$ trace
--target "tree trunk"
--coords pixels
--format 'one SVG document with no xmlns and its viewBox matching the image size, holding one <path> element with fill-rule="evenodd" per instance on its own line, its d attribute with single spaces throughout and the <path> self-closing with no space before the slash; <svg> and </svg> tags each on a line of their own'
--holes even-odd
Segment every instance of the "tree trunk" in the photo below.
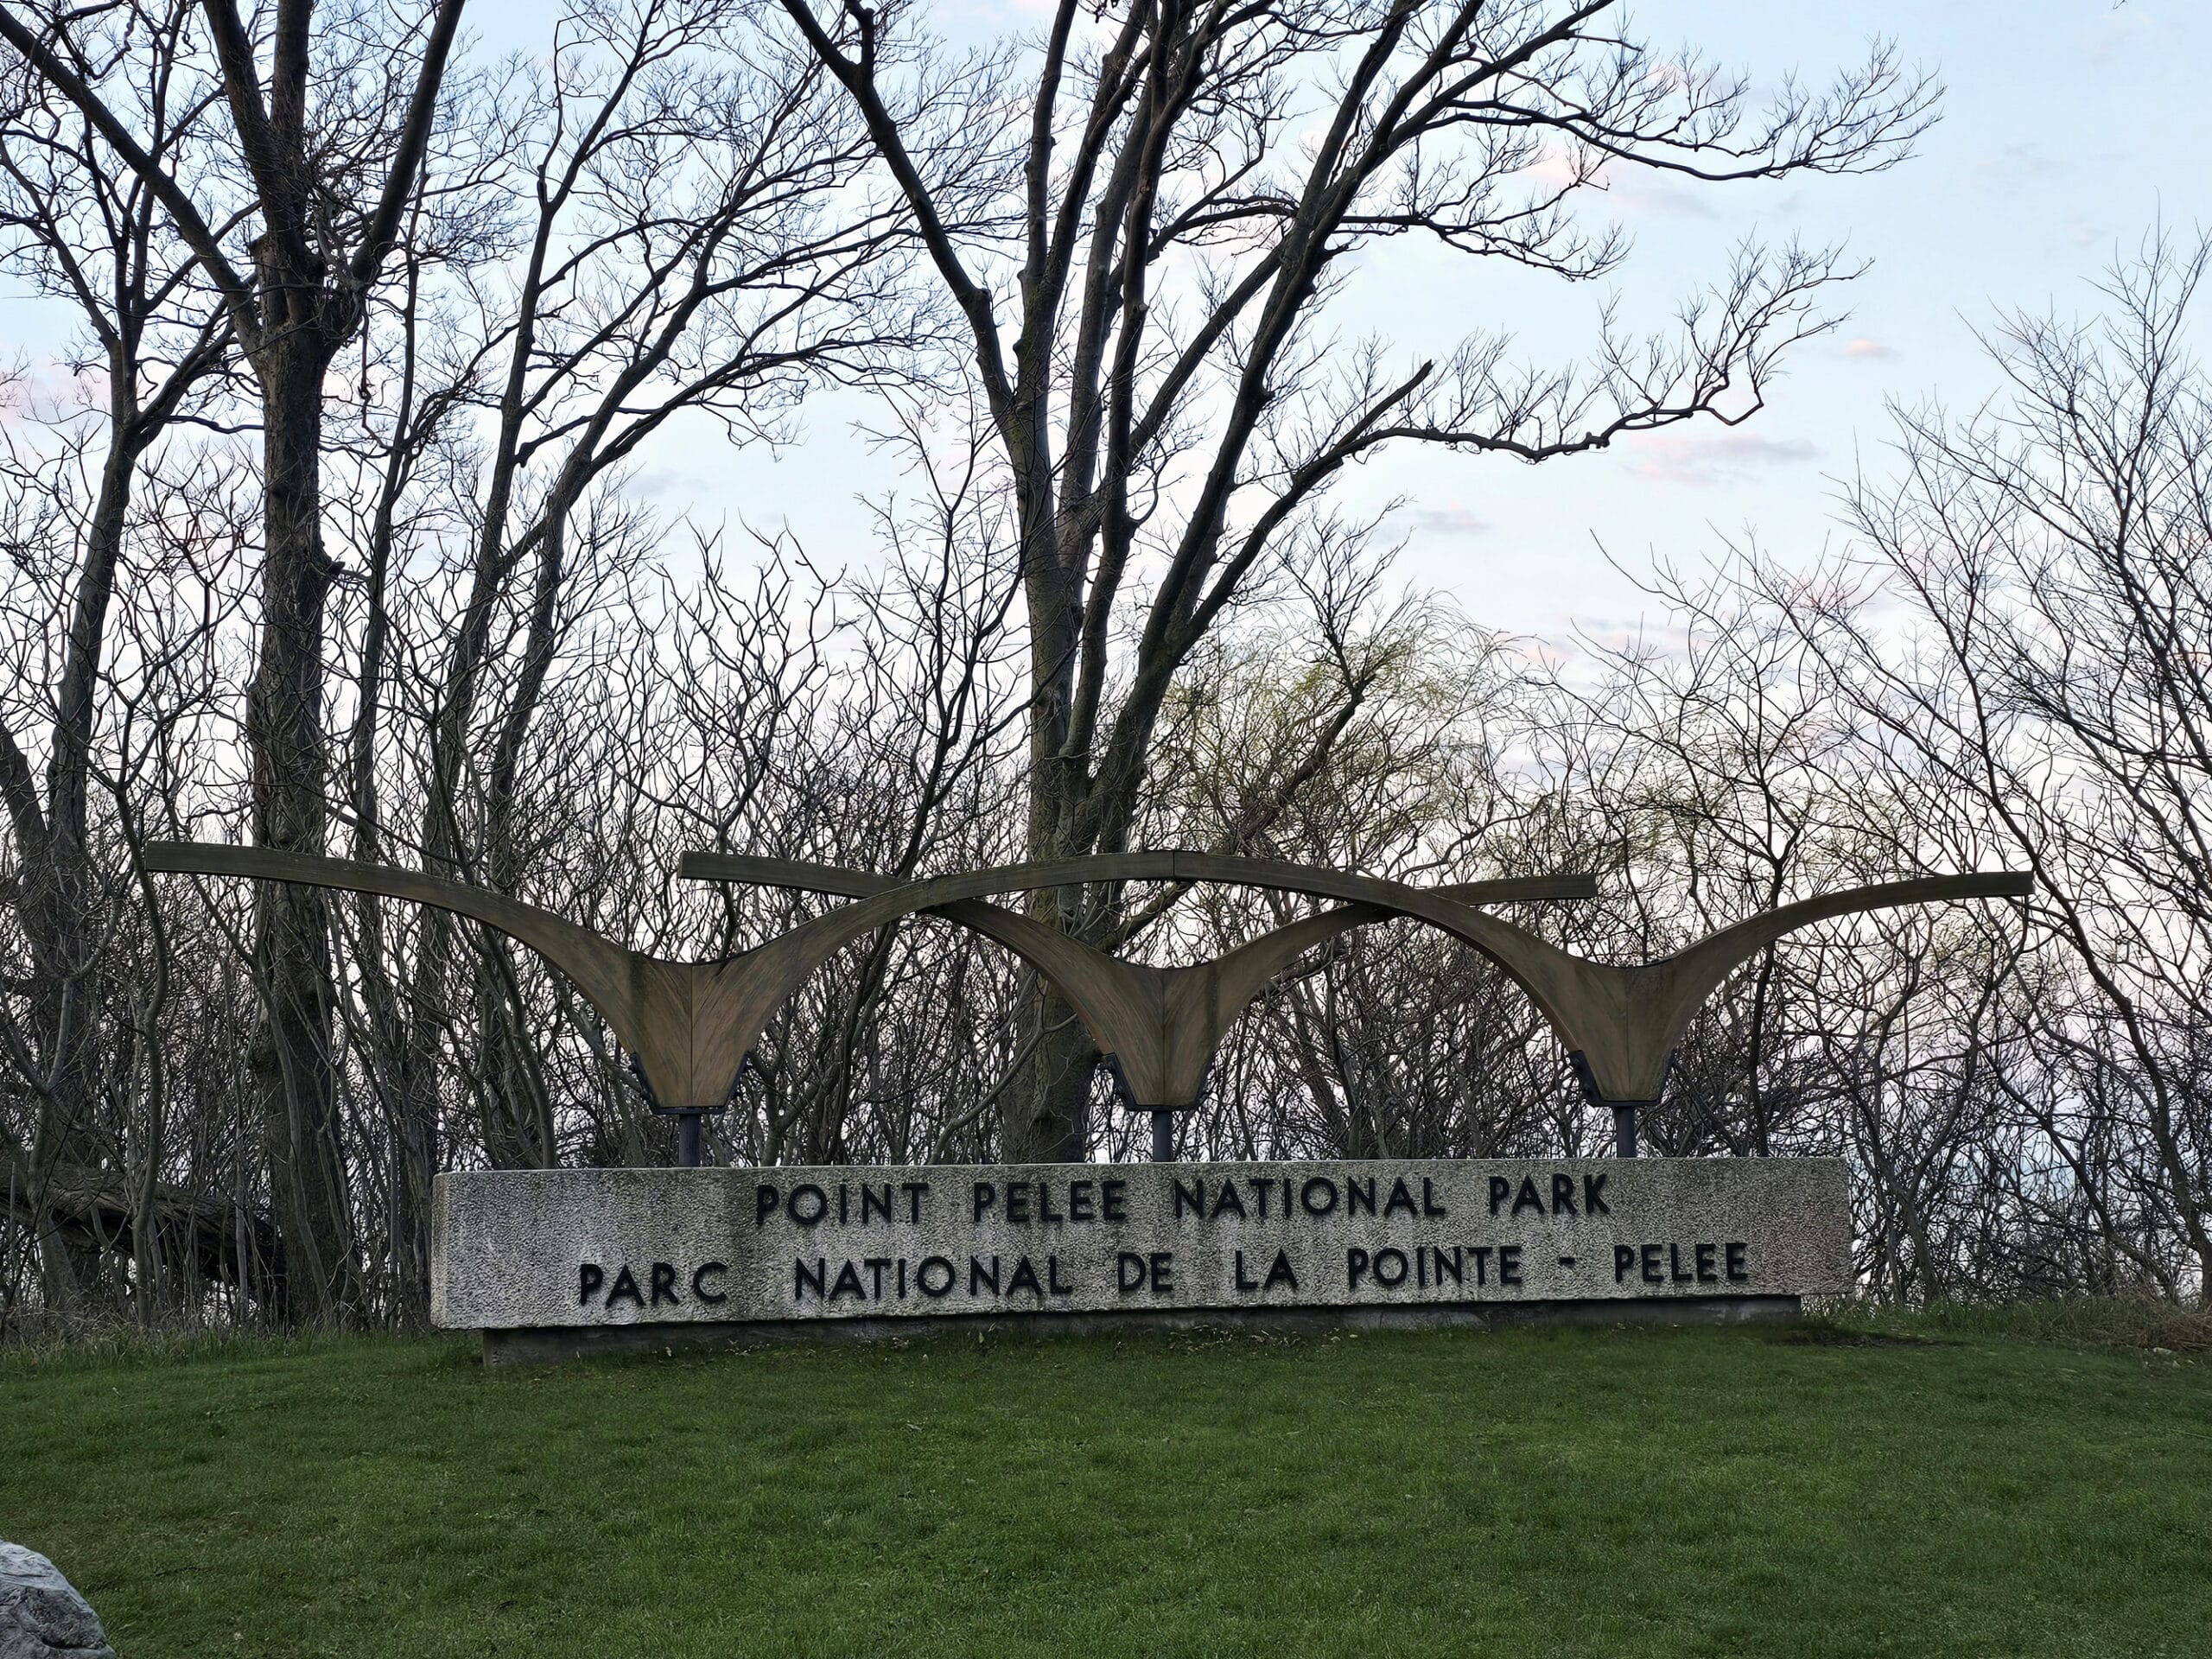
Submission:
<svg viewBox="0 0 2212 1659">
<path fill-rule="evenodd" d="M 322 548 L 320 522 L 320 448 L 326 351 L 318 328 L 274 328 L 256 359 L 264 403 L 265 532 L 260 656 L 247 701 L 247 728 L 252 763 L 252 832 L 257 847 L 318 855 L 324 852 L 327 812 L 322 698 L 324 607 L 335 569 Z M 272 1190 L 286 1263 L 284 1320 L 300 1324 L 340 1323 L 360 1308 L 360 1285 L 349 1222 L 333 1058 L 328 915 L 321 888 L 285 883 L 256 883 L 254 938 L 265 1001 L 251 1065 L 272 1170 Z"/>
<path fill-rule="evenodd" d="M 1090 757 L 1069 752 L 1082 646 L 1083 608 L 1080 594 L 1069 581 L 1050 484 L 1051 467 L 1041 442 L 1024 428 L 1017 445 L 1016 493 L 1022 519 L 1025 600 L 1031 635 L 1027 858 L 1041 861 L 1080 856 L 1096 849 L 1097 838 L 1078 826 L 1090 788 Z M 1008 1163 L 1080 1162 L 1088 1154 L 1089 1104 L 1100 1053 L 1075 1011 L 1040 977 L 1029 992 L 1026 1019 L 1034 1040 L 1026 1086 L 1010 1090 L 1000 1111 L 1000 1156 Z M 1044 889 L 1028 895 L 1029 913 L 1048 925 L 1080 936 L 1084 921 L 1082 889 Z M 1041 375 L 1042 365 L 1031 365 L 1028 374 Z"/>
<path fill-rule="evenodd" d="M 1031 1015 L 1038 1023 L 1030 1089 L 1015 1091 L 1001 1111 L 1001 1158 L 1012 1163 L 1077 1162 L 1084 1160 L 1088 1147 L 1088 1117 L 1092 1081 L 1100 1058 L 1097 1048 L 1071 1007 L 1042 984 L 1033 995 Z"/>
<path fill-rule="evenodd" d="M 92 883 L 86 851 L 87 791 L 96 691 L 138 445 L 132 434 L 135 389 L 126 368 L 111 376 L 110 398 L 117 421 L 86 536 L 56 706 L 48 776 L 47 833 L 35 849 L 25 848 L 23 887 L 28 898 L 20 911 L 36 972 L 35 1020 L 48 1038 L 48 1087 L 29 1155 L 34 1191 L 41 1191 L 55 1173 L 74 1161 L 71 1144 L 92 1109 L 97 1046 L 87 1016 L 105 1001 L 87 986 L 94 949 L 88 940 Z M 40 1253 L 42 1298 L 49 1311 L 67 1306 L 74 1299 L 78 1276 L 70 1246 L 58 1228 L 42 1234 Z"/>
</svg>

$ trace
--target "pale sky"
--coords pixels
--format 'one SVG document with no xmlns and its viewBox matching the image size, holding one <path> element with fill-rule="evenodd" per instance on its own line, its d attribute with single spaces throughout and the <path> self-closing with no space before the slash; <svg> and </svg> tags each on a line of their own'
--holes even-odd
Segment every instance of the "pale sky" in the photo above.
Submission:
<svg viewBox="0 0 2212 1659">
<path fill-rule="evenodd" d="M 2212 223 L 2212 112 L 2203 83 L 2212 67 L 2212 0 L 1923 0 L 1914 5 L 1853 0 L 1667 0 L 1639 8 L 1656 41 L 1686 35 L 1763 75 L 1796 65 L 1810 78 L 1853 55 L 1872 34 L 1894 35 L 1908 60 L 1935 67 L 1948 88 L 1940 123 L 1903 167 L 1868 177 L 1675 189 L 1615 199 L 1637 248 L 1618 285 L 1638 305 L 1691 289 L 1723 268 L 1728 248 L 1746 232 L 1847 242 L 1873 267 L 1842 293 L 1852 315 L 1837 334 L 1801 345 L 1765 410 L 1742 428 L 1679 427 L 1601 455 L 1534 468 L 1427 457 L 1395 469 L 1397 492 L 1419 497 L 1406 563 L 1418 578 L 1454 590 L 1482 620 L 1541 637 L 1556 637 L 1575 621 L 1602 631 L 1635 623 L 1647 601 L 1599 549 L 1635 575 L 1658 559 L 1694 567 L 1750 531 L 1777 557 L 1810 563 L 1833 537 L 1835 480 L 1885 467 L 1889 398 L 1971 407 L 1993 391 L 1996 379 L 1973 335 L 2000 308 L 2093 308 L 2088 282 L 2160 220 L 2185 238 Z"/>
<path fill-rule="evenodd" d="M 1903 167 L 1867 177 L 1716 187 L 1657 181 L 1616 190 L 1605 203 L 1635 241 L 1631 258 L 1611 283 L 1629 316 L 1662 324 L 1680 296 L 1725 275 L 1730 250 L 1743 236 L 1846 242 L 1873 267 L 1838 296 L 1853 315 L 1835 334 L 1800 346 L 1764 411 L 1743 428 L 1679 427 L 1603 454 L 1529 467 L 1509 461 L 1406 450 L 1364 469 L 1352 487 L 1368 499 L 1406 496 L 1404 575 L 1452 593 L 1478 621 L 1541 639 L 1564 640 L 1577 625 L 1606 634 L 1653 612 L 1630 578 L 1660 560 L 1695 568 L 1748 532 L 1783 559 L 1809 564 L 1833 539 L 1835 480 L 1883 463 L 1889 397 L 1974 404 L 1994 385 L 1972 334 L 1999 308 L 2083 309 L 2095 302 L 2086 283 L 2160 219 L 2183 237 L 2212 222 L 2211 123 L 2202 81 L 2212 68 L 2212 0 L 1645 0 L 1635 14 L 1645 36 L 1663 48 L 1687 40 L 1764 82 L 1793 68 L 1818 82 L 1879 35 L 1895 36 L 1907 62 L 1934 68 L 1948 88 L 1940 123 Z M 819 555 L 865 556 L 852 496 L 870 461 L 826 407 L 812 417 L 804 445 L 781 456 L 667 452 L 639 483 L 659 501 L 713 513 L 717 500 L 758 529 L 785 524 Z M 1586 342 L 1600 290 L 1566 288 L 1449 256 L 1394 257 L 1357 280 L 1355 326 L 1388 322 L 1408 349 L 1444 349 L 1471 321 L 1508 321 L 1540 349 Z M 962 0 L 947 19 L 974 19 L 976 0 Z"/>
<path fill-rule="evenodd" d="M 1681 297 L 1726 275 L 1731 247 L 1745 236 L 1845 242 L 1872 268 L 1837 296 L 1853 314 L 1838 333 L 1799 346 L 1764 412 L 1744 428 L 1682 427 L 1533 469 L 1509 461 L 1402 448 L 1360 470 L 1348 486 L 1357 502 L 1405 496 L 1403 577 L 1452 594 L 1475 620 L 1541 640 L 1564 642 L 1577 626 L 1611 635 L 1656 613 L 1633 581 L 1661 560 L 1694 569 L 1748 534 L 1786 562 L 1808 565 L 1839 536 L 1832 516 L 1838 479 L 1885 465 L 1886 398 L 1974 405 L 1994 386 L 1972 334 L 2001 308 L 2092 308 L 2088 282 L 2160 221 L 2183 238 L 2212 223 L 2211 123 L 2202 83 L 2212 65 L 2212 0 L 1645 0 L 1635 14 L 1641 34 L 1664 50 L 1687 41 L 1764 84 L 1792 69 L 1819 83 L 1878 35 L 1896 36 L 1906 62 L 1934 69 L 1948 87 L 1941 121 L 1903 167 L 1866 177 L 1715 187 L 1645 177 L 1586 203 L 1616 216 L 1635 246 L 1611 284 L 1629 321 L 1662 326 Z M 759 531 L 787 530 L 829 566 L 866 562 L 874 548 L 858 494 L 883 489 L 882 465 L 850 429 L 863 406 L 848 397 L 811 405 L 799 444 L 781 453 L 732 450 L 707 423 L 676 429 L 642 461 L 633 489 L 664 512 Z M 1407 354 L 1445 353 L 1469 327 L 1510 327 L 1539 362 L 1586 349 L 1603 293 L 1398 243 L 1355 276 L 1341 320 L 1345 333 L 1383 329 Z M 543 49 L 546 12 L 537 0 L 478 0 L 468 15 L 484 50 Z M 1036 23 L 1027 0 L 937 0 L 935 16 L 956 39 Z M 54 308 L 10 296 L 0 304 L 0 332 L 35 356 L 66 321 Z"/>
</svg>

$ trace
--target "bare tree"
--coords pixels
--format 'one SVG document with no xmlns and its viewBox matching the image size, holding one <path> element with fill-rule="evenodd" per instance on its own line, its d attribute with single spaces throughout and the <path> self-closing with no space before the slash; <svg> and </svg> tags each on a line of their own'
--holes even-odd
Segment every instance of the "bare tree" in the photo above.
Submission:
<svg viewBox="0 0 2212 1659">
<path fill-rule="evenodd" d="M 1905 651 L 1864 602 L 1864 584 L 1839 584 L 1796 611 L 1811 639 L 1848 673 L 1860 708 L 1887 744 L 1896 776 L 1921 780 L 1916 817 L 1936 824 L 1970 806 L 1992 841 L 2037 874 L 2037 924 L 2069 957 L 2094 994 L 2047 1025 L 2046 1055 L 2074 1071 L 2085 1176 L 2108 1104 L 2133 1143 L 2118 1162 L 2147 1175 L 2149 1200 L 2187 1247 L 2198 1287 L 2212 1289 L 2212 1199 L 2204 1176 L 2212 1141 L 2204 966 L 2212 933 L 2212 395 L 2190 351 L 2192 308 L 2212 257 L 2212 243 L 2183 248 L 2160 234 L 2105 283 L 2106 315 L 2085 321 L 2014 315 L 1988 342 L 2010 394 L 1979 415 L 1956 419 L 1939 406 L 1899 412 L 1901 467 L 1895 484 L 1861 483 L 1849 500 L 1851 519 L 1916 621 L 1918 651 Z"/>
<path fill-rule="evenodd" d="M 1363 271 L 1401 235 L 1581 282 L 1618 268 L 1619 238 L 1575 221 L 1581 193 L 1632 167 L 1716 180 L 1885 166 L 1928 118 L 1929 91 L 1880 48 L 1835 86 L 1755 116 L 1738 79 L 1624 41 L 1603 3 L 1057 9 L 1041 35 L 960 58 L 913 32 L 919 9 L 808 10 L 800 0 L 582 0 L 550 18 L 538 54 L 472 63 L 449 7 L 145 0 L 0 13 L 0 278 L 75 329 L 62 356 L 16 375 L 0 461 L 0 1324 L 45 1314 L 188 1320 L 424 1318 L 430 1180 L 440 1167 L 664 1161 L 674 1139 L 627 1054 L 561 976 L 474 926 L 391 903 L 156 887 L 138 853 L 149 836 L 226 834 L 407 863 L 519 894 L 664 955 L 740 950 L 820 910 L 819 895 L 671 884 L 679 853 L 708 845 L 907 875 L 1131 845 L 1198 845 L 1439 882 L 1582 868 L 1605 873 L 1600 898 L 1523 918 L 1577 951 L 1634 961 L 1803 893 L 1910 872 L 2033 864 L 2037 908 L 1840 920 L 1759 955 L 1720 989 L 1684 1039 L 1651 1141 L 1681 1155 L 1841 1154 L 1853 1161 L 1863 1283 L 1891 1299 L 2204 1286 L 2207 1062 L 2207 400 L 2187 321 L 2207 256 L 2158 243 L 2115 277 L 2103 321 L 2011 318 L 1995 341 L 2012 393 L 1974 417 L 1907 412 L 1900 470 L 1851 503 L 1860 551 L 1800 579 L 1745 553 L 1699 584 L 1661 575 L 1651 636 L 1549 660 L 1391 580 L 1382 506 L 1341 500 L 1344 470 L 1394 442 L 1543 461 L 1675 420 L 1745 418 L 1845 270 L 1826 253 L 1747 251 L 1666 340 L 1635 341 L 1605 307 L 1586 367 L 1515 369 L 1501 332 L 1422 362 L 1342 334 Z M 1081 1027 L 1021 963 L 938 917 L 858 939 L 771 1021 L 711 1138 L 723 1160 L 866 1162 L 1135 1153 Z M 1401 922 L 1348 931 L 1299 961 L 1225 1037 L 1181 1138 L 1194 1155 L 1581 1154 L 1604 1132 L 1527 997 L 1455 943 Z M 838 387 L 861 389 L 873 536 L 830 558 L 782 533 L 671 512 L 651 473 L 688 441 L 778 446 Z M 1299 900 L 1208 885 L 1042 893 L 1035 912 L 1100 947 L 1160 964 L 1217 955 L 1295 918 Z"/>
<path fill-rule="evenodd" d="M 1678 339 L 1632 342 L 1608 326 L 1588 369 L 1515 368 L 1503 332 L 1471 337 L 1445 360 L 1393 365 L 1385 343 L 1332 340 L 1331 303 L 1351 283 L 1348 255 L 1395 237 L 1421 235 L 1473 258 L 1498 257 L 1573 283 L 1614 270 L 1624 250 L 1617 232 L 1582 229 L 1571 207 L 1609 172 L 1649 168 L 1711 181 L 1875 168 L 1898 158 L 1929 118 L 1933 91 L 1882 48 L 1824 93 L 1790 87 L 1770 111 L 1752 116 L 1744 79 L 1620 38 L 1610 0 L 1356 0 L 1321 6 L 1147 1 L 1104 11 L 1059 0 L 1043 36 L 957 60 L 922 37 L 913 6 L 784 3 L 794 25 L 850 96 L 918 223 L 942 289 L 957 308 L 1016 520 L 1030 659 L 1027 852 L 1039 859 L 1123 848 L 1139 816 L 1154 732 L 1176 677 L 1260 572 L 1331 533 L 1325 500 L 1346 467 L 1399 440 L 1541 461 L 1701 415 L 1748 417 L 1780 351 L 1814 327 L 1817 290 L 1843 273 L 1827 252 L 1745 253 L 1713 294 L 1687 308 Z M 1095 1057 L 1080 1027 L 1048 996 L 1039 1001 L 1036 1075 L 1001 1126 L 1008 1157 L 1078 1157 Z M 1090 937 L 1113 931 L 1119 896 L 1047 891 L 1032 906 L 1053 925 Z"/>
<path fill-rule="evenodd" d="M 8 268 L 34 290 L 66 304 L 80 327 L 68 367 L 86 378 L 46 411 L 54 445 L 10 443 L 3 469 L 15 512 L 10 555 L 41 595 L 34 611 L 67 620 L 42 664 L 22 663 L 18 685 L 43 691 L 39 740 L 29 752 L 10 722 L 29 709 L 0 706 L 0 786 L 16 842 L 13 902 L 29 946 L 31 1012 L 28 1030 L 8 1029 L 42 1103 L 26 1156 L 0 1144 L 11 1166 L 10 1190 L 27 1193 L 35 1210 L 56 1180 L 79 1190 L 94 1179 L 78 1138 L 92 1127 L 93 1084 L 108 1013 L 99 938 L 115 897 L 89 848 L 97 702 L 135 489 L 147 454 L 192 411 L 229 342 L 227 314 L 209 295 L 197 254 L 174 234 L 153 192 L 118 156 L 96 124 L 19 73 L 9 78 L 9 106 L 0 120 L 0 235 Z M 78 68 L 148 137 L 149 159 L 167 168 L 205 142 L 212 89 L 182 44 L 188 9 L 180 3 L 147 15 L 143 39 L 128 51 L 111 26 L 85 43 Z M 40 1218 L 44 1298 L 57 1308 L 71 1302 L 74 1276 L 59 1217 Z M 32 755 L 44 751 L 42 788 Z"/>
<path fill-rule="evenodd" d="M 186 171 L 149 147 L 157 135 L 112 107 L 83 73 L 85 33 L 109 25 L 105 7 L 86 15 L 56 8 L 36 27 L 0 8 L 0 34 L 53 95 L 77 111 L 156 202 L 224 303 L 226 324 L 258 384 L 263 447 L 264 500 L 259 659 L 245 720 L 254 764 L 253 840 L 261 846 L 315 854 L 326 844 L 327 760 L 323 703 L 325 601 L 336 570 L 323 545 L 321 467 L 326 372 L 361 324 L 368 295 L 393 246 L 429 143 L 462 0 L 440 0 L 421 24 L 385 28 L 383 9 L 364 4 L 316 15 L 313 0 L 279 0 L 257 36 L 232 0 L 201 0 L 202 46 L 219 70 L 229 130 L 226 159 L 240 176 L 241 197 L 211 200 L 207 183 L 226 177 L 219 163 Z M 331 1072 L 327 907 L 311 891 L 266 885 L 257 900 L 256 947 L 269 1009 L 257 1073 L 277 1168 L 290 1312 L 305 1320 L 346 1317 L 359 1300 Z"/>
</svg>

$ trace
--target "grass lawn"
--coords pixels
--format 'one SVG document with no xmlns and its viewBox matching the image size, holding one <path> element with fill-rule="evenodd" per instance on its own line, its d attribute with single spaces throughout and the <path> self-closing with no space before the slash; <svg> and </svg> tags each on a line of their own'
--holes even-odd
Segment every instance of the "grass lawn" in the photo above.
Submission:
<svg viewBox="0 0 2212 1659">
<path fill-rule="evenodd" d="M 485 1370 L 467 1342 L 441 1339 L 240 1343 L 168 1354 L 0 1356 L 0 1535 L 52 1554 L 101 1611 L 122 1659 L 204 1656 L 1179 1655 L 2212 1655 L 2212 1363 L 2020 1337 L 1970 1324 L 1900 1345 L 1857 1345 L 1823 1328 L 1405 1333 L 1294 1339 L 1133 1338 L 795 1349 Z"/>
</svg>

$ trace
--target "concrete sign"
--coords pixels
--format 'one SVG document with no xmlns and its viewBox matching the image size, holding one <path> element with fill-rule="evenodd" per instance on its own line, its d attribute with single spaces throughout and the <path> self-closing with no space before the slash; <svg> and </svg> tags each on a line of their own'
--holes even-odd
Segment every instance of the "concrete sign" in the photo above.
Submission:
<svg viewBox="0 0 2212 1659">
<path fill-rule="evenodd" d="M 1720 1159 L 572 1170 L 448 1173 L 435 1185 L 432 1318 L 441 1326 L 518 1333 L 576 1340 L 507 1344 L 512 1354 L 581 1351 L 626 1333 L 658 1341 L 680 1326 L 755 1327 L 766 1333 L 824 1322 L 880 1324 L 949 1318 L 1238 1316 L 1309 1310 L 1482 1313 L 1514 1307 L 1743 1300 L 1775 1312 L 1805 1294 L 1846 1290 L 1851 1276 L 1847 1173 L 1840 1160 Z"/>
</svg>

